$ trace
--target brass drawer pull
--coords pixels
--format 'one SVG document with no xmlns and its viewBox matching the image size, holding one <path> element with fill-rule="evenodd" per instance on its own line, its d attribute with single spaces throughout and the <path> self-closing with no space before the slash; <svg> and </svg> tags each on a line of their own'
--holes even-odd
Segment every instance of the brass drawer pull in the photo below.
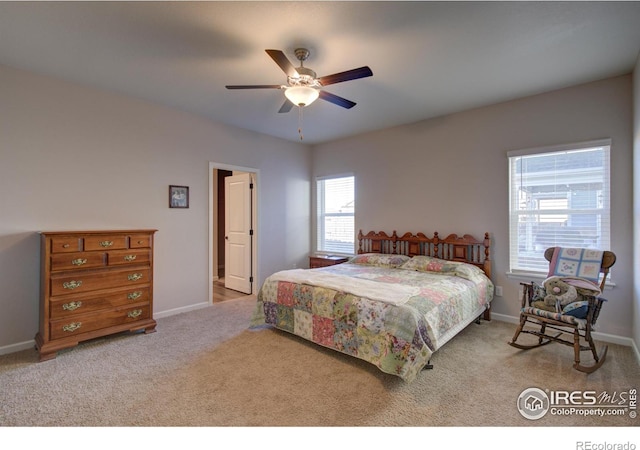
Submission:
<svg viewBox="0 0 640 450">
<path fill-rule="evenodd" d="M 63 310 L 72 311 L 73 311 L 81 307 L 82 306 L 82 302 L 80 301 L 73 301 L 75 302 L 66 303 L 62 305 Z"/>
<path fill-rule="evenodd" d="M 113 245 L 113 241 L 101 241 L 99 244 L 100 246 L 105 247 L 109 247 Z"/>
<path fill-rule="evenodd" d="M 131 318 L 135 318 L 139 317 L 142 313 L 142 311 L 141 309 L 138 309 L 128 312 L 127 317 Z"/>
<path fill-rule="evenodd" d="M 132 274 L 129 274 L 128 276 L 128 280 L 131 281 L 137 281 L 141 279 L 142 279 L 143 275 L 142 273 L 136 273 Z"/>
<path fill-rule="evenodd" d="M 70 244 L 66 243 L 61 246 L 64 248 L 69 248 L 70 246 Z"/>
<path fill-rule="evenodd" d="M 124 260 L 127 261 L 134 261 L 136 259 L 137 255 L 126 255 L 125 257 L 124 255 Z"/>
<path fill-rule="evenodd" d="M 74 265 L 78 266 L 83 265 L 87 263 L 87 259 L 82 258 L 78 258 L 71 261 L 72 265 Z"/>
<path fill-rule="evenodd" d="M 142 296 L 142 292 L 140 291 L 135 291 L 137 292 L 132 292 L 127 295 L 127 298 L 130 300 L 135 300 Z"/>
<path fill-rule="evenodd" d="M 82 326 L 81 322 L 74 322 L 67 325 L 64 325 L 62 329 L 66 332 L 73 332 L 77 330 Z"/>
<path fill-rule="evenodd" d="M 71 281 L 63 283 L 63 285 L 62 285 L 64 289 L 68 289 L 72 290 L 81 286 L 82 285 L 82 281 L 78 281 L 72 280 Z"/>
<path fill-rule="evenodd" d="M 138 240 L 137 243 L 139 245 L 143 244 L 145 242 L 141 240 Z"/>
</svg>

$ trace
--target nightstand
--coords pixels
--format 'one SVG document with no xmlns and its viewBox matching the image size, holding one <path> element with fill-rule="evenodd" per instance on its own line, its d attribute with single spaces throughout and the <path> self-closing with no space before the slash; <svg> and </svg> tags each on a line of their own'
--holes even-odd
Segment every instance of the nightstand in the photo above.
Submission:
<svg viewBox="0 0 640 450">
<path fill-rule="evenodd" d="M 348 257 L 332 255 L 311 255 L 310 258 L 309 265 L 311 269 L 330 266 L 346 262 L 351 258 Z"/>
</svg>

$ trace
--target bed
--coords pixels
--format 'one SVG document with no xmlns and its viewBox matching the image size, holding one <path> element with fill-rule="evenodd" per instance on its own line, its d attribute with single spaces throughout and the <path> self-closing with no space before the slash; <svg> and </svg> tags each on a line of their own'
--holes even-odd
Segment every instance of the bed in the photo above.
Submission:
<svg viewBox="0 0 640 450">
<path fill-rule="evenodd" d="M 471 323 L 490 319 L 490 303 L 493 298 L 494 286 L 491 280 L 490 240 L 488 232 L 481 241 L 468 234 L 460 237 L 454 233 L 442 239 L 436 231 L 431 238 L 423 233 L 389 234 L 371 231 L 365 234 L 359 231 L 357 254 L 345 263 L 314 269 L 294 269 L 277 272 L 266 278 L 257 295 L 257 305 L 251 324 L 252 328 L 273 327 L 293 334 L 320 345 L 364 360 L 376 366 L 383 372 L 398 376 L 411 383 L 425 367 L 430 367 L 430 356 Z"/>
</svg>

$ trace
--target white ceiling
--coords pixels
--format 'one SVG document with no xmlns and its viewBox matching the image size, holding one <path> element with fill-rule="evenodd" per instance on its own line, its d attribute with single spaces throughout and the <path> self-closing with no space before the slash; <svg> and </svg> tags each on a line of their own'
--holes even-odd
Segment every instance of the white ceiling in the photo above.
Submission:
<svg viewBox="0 0 640 450">
<path fill-rule="evenodd" d="M 640 47 L 640 2 L 418 2 L 380 1 L 332 2 L 184 2 L 0 2 L 0 63 L 140 98 L 206 116 L 216 121 L 298 142 L 298 112 L 277 113 L 285 98 L 280 90 L 226 90 L 227 84 L 286 84 L 286 75 L 263 50 L 282 49 L 296 67 L 298 63 L 292 51 L 298 47 L 310 48 L 311 54 L 305 65 L 323 76 L 367 65 L 372 69 L 374 76 L 327 86 L 325 90 L 358 103 L 350 111 L 320 99 L 303 110 L 304 143 L 313 144 L 569 86 L 632 72 Z"/>
</svg>

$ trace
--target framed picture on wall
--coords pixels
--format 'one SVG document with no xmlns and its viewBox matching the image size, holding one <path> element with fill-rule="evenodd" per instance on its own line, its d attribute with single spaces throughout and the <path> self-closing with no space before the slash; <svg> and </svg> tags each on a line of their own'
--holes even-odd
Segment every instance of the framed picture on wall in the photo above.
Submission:
<svg viewBox="0 0 640 450">
<path fill-rule="evenodd" d="M 169 185 L 169 208 L 189 208 L 189 186 L 183 186 Z"/>
</svg>

